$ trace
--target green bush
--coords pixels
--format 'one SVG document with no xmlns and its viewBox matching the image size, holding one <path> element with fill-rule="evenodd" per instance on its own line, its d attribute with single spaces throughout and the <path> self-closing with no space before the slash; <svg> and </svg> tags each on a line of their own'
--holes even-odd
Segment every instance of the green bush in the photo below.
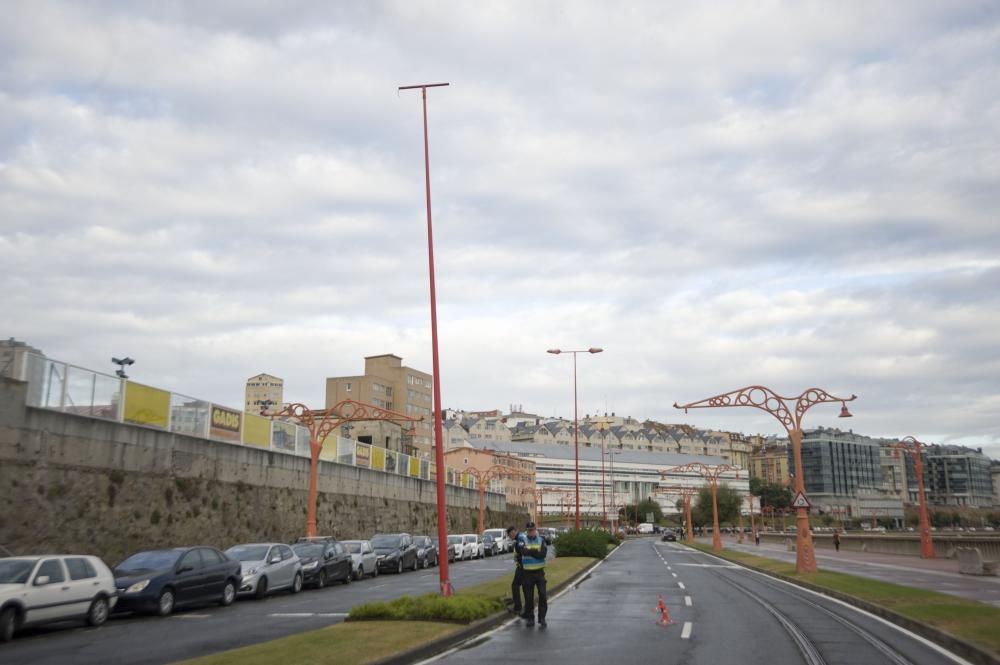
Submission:
<svg viewBox="0 0 1000 665">
<path fill-rule="evenodd" d="M 489 600 L 482 598 L 457 595 L 446 598 L 434 593 L 429 593 L 417 597 L 403 596 L 394 600 L 368 603 L 353 607 L 347 620 L 417 620 L 468 623 L 487 617 L 504 609 L 503 603 L 498 599 Z"/>
<path fill-rule="evenodd" d="M 604 531 L 593 529 L 575 530 L 560 534 L 554 545 L 557 557 L 591 557 L 601 559 L 606 558 L 608 551 L 607 544 L 619 544 L 618 539 Z"/>
</svg>

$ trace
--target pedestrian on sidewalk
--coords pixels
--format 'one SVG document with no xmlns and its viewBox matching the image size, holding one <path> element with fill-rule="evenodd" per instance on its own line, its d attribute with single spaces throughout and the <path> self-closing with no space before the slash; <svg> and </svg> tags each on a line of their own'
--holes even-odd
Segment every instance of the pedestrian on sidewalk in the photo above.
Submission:
<svg viewBox="0 0 1000 665">
<path fill-rule="evenodd" d="M 535 589 L 538 589 L 538 622 L 540 627 L 546 627 L 547 599 L 545 568 L 547 549 L 545 539 L 539 536 L 536 526 L 532 521 L 526 524 L 524 539 L 518 539 L 516 547 L 521 560 L 521 564 L 523 571 L 524 615 L 527 627 L 535 626 Z"/>
<path fill-rule="evenodd" d="M 509 539 L 514 542 L 514 556 L 515 570 L 511 585 L 512 601 L 512 607 L 510 611 L 514 614 L 523 615 L 523 606 L 522 602 L 523 590 L 523 571 L 520 552 L 518 546 L 520 542 L 524 537 L 524 533 L 518 533 L 514 526 L 509 526 L 506 532 Z"/>
<path fill-rule="evenodd" d="M 755 529 L 753 533 L 754 541 L 756 546 L 759 546 L 760 542 L 760 534 L 759 529 Z"/>
<path fill-rule="evenodd" d="M 840 542 L 841 544 L 840 530 L 836 529 L 832 537 L 834 546 L 836 551 L 839 552 Z"/>
</svg>

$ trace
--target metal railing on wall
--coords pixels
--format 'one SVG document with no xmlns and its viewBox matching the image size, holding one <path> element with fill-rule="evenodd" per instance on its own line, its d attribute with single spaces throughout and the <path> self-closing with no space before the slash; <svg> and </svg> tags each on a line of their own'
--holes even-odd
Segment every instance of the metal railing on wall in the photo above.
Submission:
<svg viewBox="0 0 1000 665">
<path fill-rule="evenodd" d="M 277 420 L 154 387 L 34 354 L 27 353 L 20 378 L 28 383 L 27 406 L 59 411 L 64 413 L 125 423 L 228 444 L 247 446 L 303 457 L 310 457 L 309 433 L 306 428 L 286 420 Z M 369 469 L 373 471 L 432 481 L 436 479 L 436 467 L 432 461 L 350 439 L 332 435 L 323 442 L 320 458 L 329 462 Z M 469 489 L 479 489 L 475 477 L 448 467 L 445 483 Z"/>
</svg>

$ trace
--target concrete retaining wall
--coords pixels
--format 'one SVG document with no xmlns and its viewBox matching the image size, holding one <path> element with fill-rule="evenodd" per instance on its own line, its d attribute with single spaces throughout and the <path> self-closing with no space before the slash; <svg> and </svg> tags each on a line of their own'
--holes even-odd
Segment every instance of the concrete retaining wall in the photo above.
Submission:
<svg viewBox="0 0 1000 665">
<path fill-rule="evenodd" d="M 0 378 L 0 544 L 16 553 L 65 551 L 96 554 L 113 564 L 130 552 L 144 548 L 201 543 L 224 548 L 238 542 L 269 540 L 290 541 L 304 533 L 309 459 L 254 448 L 208 441 L 137 426 L 93 419 L 25 406 L 26 384 Z M 436 527 L 435 485 L 427 481 L 321 461 L 319 478 L 318 527 L 319 533 L 345 538 L 369 537 L 376 532 L 403 531 L 432 534 Z M 479 491 L 447 486 L 449 532 L 475 532 L 478 519 Z M 529 516 L 519 510 L 508 511 L 504 495 L 487 494 L 486 525 L 492 527 L 524 522 Z"/>
<path fill-rule="evenodd" d="M 856 551 L 920 557 L 920 537 L 916 533 L 900 534 L 868 534 L 854 531 L 841 534 L 841 550 Z M 978 547 L 984 558 L 990 560 L 1000 560 L 1000 536 L 976 536 L 933 533 L 933 539 L 936 558 L 955 558 L 955 547 Z M 814 533 L 813 537 L 815 549 L 834 550 L 831 533 Z M 784 543 L 786 539 L 795 540 L 795 532 L 786 534 L 761 532 L 761 542 Z"/>
</svg>

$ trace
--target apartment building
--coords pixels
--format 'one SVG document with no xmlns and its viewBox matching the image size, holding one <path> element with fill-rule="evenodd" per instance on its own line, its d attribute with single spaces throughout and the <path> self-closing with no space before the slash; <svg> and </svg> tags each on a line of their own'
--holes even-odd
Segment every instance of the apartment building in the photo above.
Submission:
<svg viewBox="0 0 1000 665">
<path fill-rule="evenodd" d="M 752 454 L 750 465 L 751 475 L 769 484 L 789 485 L 790 481 L 789 464 L 789 455 L 787 446 L 783 444 L 772 443 L 764 445 Z"/>
<path fill-rule="evenodd" d="M 404 453 L 426 458 L 431 456 L 434 440 L 433 405 L 433 383 L 431 374 L 403 365 L 403 359 L 393 354 L 366 356 L 363 375 L 332 377 L 326 379 L 326 404 L 328 408 L 344 400 L 353 400 L 421 419 L 413 425 L 414 433 L 403 438 Z"/>
<path fill-rule="evenodd" d="M 487 475 L 487 490 L 505 494 L 508 506 L 513 504 L 524 507 L 528 512 L 535 513 L 535 461 L 528 459 L 522 459 L 506 453 L 501 453 L 490 447 L 490 440 L 478 439 L 479 447 L 473 447 L 467 442 L 462 446 L 446 451 L 445 456 L 446 466 L 457 470 L 478 473 L 477 479 Z"/>
<path fill-rule="evenodd" d="M 266 373 L 262 373 L 249 378 L 246 382 L 245 391 L 245 412 L 257 414 L 267 411 L 275 411 L 281 408 L 283 401 L 283 379 Z"/>
</svg>

